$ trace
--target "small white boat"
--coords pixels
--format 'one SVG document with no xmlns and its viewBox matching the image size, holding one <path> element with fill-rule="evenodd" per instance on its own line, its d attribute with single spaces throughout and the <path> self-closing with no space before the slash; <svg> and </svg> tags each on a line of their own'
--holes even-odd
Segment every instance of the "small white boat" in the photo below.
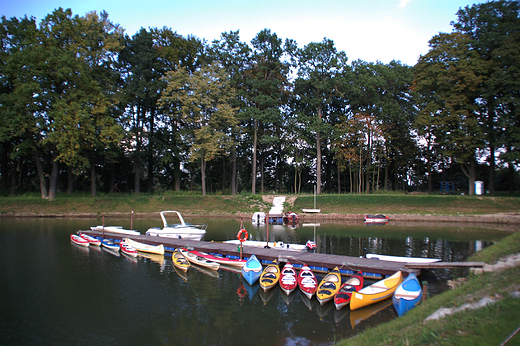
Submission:
<svg viewBox="0 0 520 346">
<path fill-rule="evenodd" d="M 100 225 L 91 227 L 90 226 L 91 230 L 100 232 L 109 233 L 121 234 L 128 235 L 138 235 L 142 234 L 138 231 L 128 230 L 122 228 L 122 226 L 105 226 Z"/>
<path fill-rule="evenodd" d="M 292 244 L 281 242 L 273 242 L 259 241 L 247 240 L 242 242 L 242 246 L 254 247 L 258 247 L 263 248 L 268 247 L 281 250 L 298 251 L 304 251 L 313 249 L 316 247 L 315 243 L 309 240 L 306 245 L 296 244 Z M 241 242 L 238 240 L 228 240 L 223 242 L 229 244 L 240 245 Z"/>
<path fill-rule="evenodd" d="M 138 251 L 132 246 L 124 241 L 121 241 L 120 244 L 120 251 L 123 253 L 132 257 L 137 257 Z"/>
<path fill-rule="evenodd" d="M 139 242 L 133 240 L 125 237 L 124 242 L 130 245 L 138 251 L 151 253 L 153 254 L 164 255 L 164 248 L 163 244 L 157 245 L 152 245 Z"/>
<path fill-rule="evenodd" d="M 101 246 L 101 240 L 98 239 L 94 237 L 81 233 L 80 236 L 88 241 L 90 245 L 97 246 Z"/>
<path fill-rule="evenodd" d="M 177 211 L 161 211 L 160 214 L 163 224 L 163 229 L 157 227 L 151 228 L 146 231 L 146 235 L 153 236 L 167 237 L 181 239 L 197 240 L 201 240 L 206 233 L 207 224 L 197 225 L 186 223 L 183 218 L 181 214 Z M 180 222 L 180 223 L 173 224 L 169 224 L 166 218 L 166 214 L 176 214 Z"/>
<path fill-rule="evenodd" d="M 71 234 L 70 239 L 73 243 L 78 245 L 88 247 L 89 245 L 89 241 L 75 234 Z"/>
<path fill-rule="evenodd" d="M 388 223 L 389 219 L 387 216 L 380 214 L 375 215 L 369 214 L 365 215 L 364 216 L 364 222 L 367 223 Z"/>
<path fill-rule="evenodd" d="M 389 261 L 405 263 L 429 263 L 438 262 L 442 260 L 440 259 L 430 258 L 408 257 L 394 256 L 386 255 L 370 254 L 366 254 L 365 258 L 370 259 L 376 259 L 384 261 Z"/>
</svg>

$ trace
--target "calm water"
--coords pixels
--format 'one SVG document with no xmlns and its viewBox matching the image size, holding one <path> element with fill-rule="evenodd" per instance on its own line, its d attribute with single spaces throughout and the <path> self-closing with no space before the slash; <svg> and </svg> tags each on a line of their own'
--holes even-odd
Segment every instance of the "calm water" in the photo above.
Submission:
<svg viewBox="0 0 520 346">
<path fill-rule="evenodd" d="M 118 257 L 100 248 L 83 248 L 70 243 L 69 234 L 102 222 L 100 220 L 66 219 L 0 219 L 0 345 L 33 345 L 44 344 L 89 345 L 124 344 L 163 345 L 330 345 L 338 340 L 352 336 L 368 327 L 397 318 L 390 302 L 351 312 L 348 307 L 338 312 L 331 302 L 321 308 L 315 297 L 310 301 L 295 291 L 288 299 L 277 286 L 266 294 L 257 285 L 242 291 L 243 281 L 240 274 L 229 271 L 210 272 L 190 269 L 185 278 L 176 271 L 169 256 L 148 258 L 142 257 L 132 260 L 122 255 Z M 463 261 L 472 253 L 510 234 L 507 230 L 469 226 L 436 227 L 432 225 L 388 225 L 380 227 L 367 227 L 360 224 L 322 223 L 318 226 L 291 228 L 280 226 L 269 226 L 269 240 L 303 243 L 308 239 L 316 240 L 319 252 L 358 256 L 364 254 L 364 247 L 371 252 L 399 255 L 438 257 L 448 261 Z M 241 223 L 237 220 L 187 218 L 187 222 L 205 222 L 210 226 L 204 240 L 235 239 Z M 425 273 L 420 279 L 428 281 L 431 294 L 444 290 L 444 282 L 454 273 L 446 270 Z M 143 233 L 147 228 L 161 225 L 159 219 L 134 220 L 133 227 Z M 246 222 L 245 226 L 254 239 L 266 240 L 266 227 L 255 227 Z M 121 225 L 130 229 L 130 220 L 107 220 L 106 224 Z"/>
</svg>

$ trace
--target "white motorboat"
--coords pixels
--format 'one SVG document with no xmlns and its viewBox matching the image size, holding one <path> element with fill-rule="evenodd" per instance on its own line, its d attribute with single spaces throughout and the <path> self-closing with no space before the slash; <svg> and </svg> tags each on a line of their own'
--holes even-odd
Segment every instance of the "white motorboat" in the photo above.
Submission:
<svg viewBox="0 0 520 346">
<path fill-rule="evenodd" d="M 107 226 L 97 225 L 99 226 L 94 226 L 90 227 L 92 231 L 97 231 L 107 233 L 123 234 L 128 235 L 138 235 L 142 234 L 138 231 L 128 230 L 122 228 L 122 226 Z"/>
<path fill-rule="evenodd" d="M 177 211 L 161 211 L 160 213 L 163 224 L 163 228 L 151 228 L 146 231 L 146 235 L 153 236 L 167 237 L 181 239 L 197 240 L 201 240 L 206 233 L 207 224 L 197 225 L 186 223 L 185 222 L 181 214 Z M 181 223 L 172 224 L 168 223 L 166 218 L 166 214 L 176 214 L 180 222 Z"/>
</svg>

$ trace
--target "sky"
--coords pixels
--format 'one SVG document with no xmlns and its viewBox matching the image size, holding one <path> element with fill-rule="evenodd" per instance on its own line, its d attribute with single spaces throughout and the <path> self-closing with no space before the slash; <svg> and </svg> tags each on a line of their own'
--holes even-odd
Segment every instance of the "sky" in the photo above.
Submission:
<svg viewBox="0 0 520 346">
<path fill-rule="evenodd" d="M 105 10 L 113 23 L 120 24 L 128 35 L 132 36 L 142 28 L 170 28 L 183 36 L 193 35 L 209 42 L 220 38 L 222 32 L 239 31 L 241 41 L 248 43 L 263 29 L 269 29 L 283 40 L 287 38 L 295 40 L 300 48 L 312 42 L 321 42 L 325 38 L 333 40 L 338 51 L 344 51 L 351 62 L 359 59 L 368 62 L 379 61 L 386 64 L 393 60 L 409 65 L 415 65 L 419 57 L 429 51 L 428 41 L 439 32 L 451 32 L 453 28 L 450 23 L 457 20 L 456 12 L 461 8 L 488 1 L 442 0 L 258 0 L 154 0 L 150 1 L 106 0 L 0 0 L 0 16 L 21 18 L 34 16 L 38 22 L 57 8 L 70 8 L 74 15 L 84 16 L 88 12 Z"/>
</svg>

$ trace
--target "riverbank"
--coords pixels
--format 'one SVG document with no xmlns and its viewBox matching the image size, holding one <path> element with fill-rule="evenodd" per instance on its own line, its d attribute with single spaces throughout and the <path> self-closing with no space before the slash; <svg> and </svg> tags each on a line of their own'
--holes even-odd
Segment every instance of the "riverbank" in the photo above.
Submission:
<svg viewBox="0 0 520 346">
<path fill-rule="evenodd" d="M 320 195 L 315 197 L 307 195 L 287 195 L 284 211 L 294 211 L 302 215 L 302 221 L 328 221 L 343 220 L 362 221 L 363 215 L 368 213 L 375 214 L 381 213 L 389 216 L 390 221 L 403 222 L 422 221 L 515 224 L 520 223 L 520 197 L 463 196 L 390 194 L 360 195 L 346 194 L 342 195 Z M 155 218 L 161 210 L 176 210 L 187 216 L 224 217 L 249 218 L 256 211 L 268 212 L 271 207 L 272 200 L 276 195 L 262 195 L 208 196 L 165 193 L 156 195 L 111 194 L 97 197 L 60 195 L 54 200 L 46 200 L 36 196 L 0 197 L 0 217 L 59 217 L 96 218 L 104 215 L 114 218 L 128 218 L 132 212 L 135 218 Z M 303 214 L 302 209 L 313 208 L 315 203 L 320 210 L 320 214 Z"/>
<path fill-rule="evenodd" d="M 402 317 L 368 330 L 354 337 L 340 341 L 338 345 L 360 346 L 369 345 L 500 345 L 520 327 L 520 265 L 502 265 L 509 262 L 520 254 L 520 232 L 516 232 L 497 243 L 474 254 L 468 261 L 483 261 L 489 264 L 487 268 L 493 268 L 475 275 L 473 274 L 466 278 L 462 277 L 453 281 L 452 289 L 428 299 Z M 520 345 L 520 334 L 516 334 L 507 345 Z M 441 316 L 437 320 L 434 316 Z"/>
</svg>

